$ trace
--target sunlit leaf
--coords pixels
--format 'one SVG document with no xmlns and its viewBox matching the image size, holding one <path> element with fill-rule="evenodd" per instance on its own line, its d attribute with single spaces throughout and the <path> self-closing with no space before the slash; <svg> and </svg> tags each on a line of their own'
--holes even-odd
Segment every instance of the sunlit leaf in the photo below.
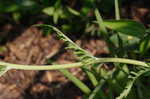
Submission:
<svg viewBox="0 0 150 99">
<path fill-rule="evenodd" d="M 77 11 L 69 7 L 67 7 L 69 12 L 77 16 L 80 16 L 80 13 Z"/>
<path fill-rule="evenodd" d="M 52 16 L 54 13 L 54 9 L 55 11 L 54 7 L 46 7 L 48 8 L 44 8 L 42 11 L 46 14 L 50 16 Z"/>
<path fill-rule="evenodd" d="M 59 18 L 59 14 L 58 11 L 54 13 L 53 18 L 54 23 L 57 24 Z"/>
<path fill-rule="evenodd" d="M 119 35 L 122 41 L 123 45 L 123 47 L 126 46 L 132 45 L 137 43 L 141 40 L 137 37 L 128 35 L 121 33 L 117 33 L 119 34 L 115 34 L 110 37 L 111 42 L 117 47 L 119 47 L 119 39 L 117 35 Z"/>
<path fill-rule="evenodd" d="M 108 28 L 116 31 L 119 32 L 129 35 L 134 36 L 139 38 L 143 37 L 143 35 L 145 32 L 145 27 L 141 24 L 135 21 L 129 20 L 112 20 L 108 21 L 104 21 L 104 25 Z"/>
</svg>

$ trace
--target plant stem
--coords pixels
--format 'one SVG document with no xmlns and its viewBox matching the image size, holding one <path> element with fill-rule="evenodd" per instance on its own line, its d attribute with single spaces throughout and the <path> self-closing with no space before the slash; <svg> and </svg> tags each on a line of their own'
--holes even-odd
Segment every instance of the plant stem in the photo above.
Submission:
<svg viewBox="0 0 150 99">
<path fill-rule="evenodd" d="M 4 62 L 0 62 L 0 66 L 6 66 L 10 68 L 10 69 L 14 69 L 29 70 L 56 70 L 61 69 L 74 68 L 81 67 L 85 65 L 86 64 L 84 64 L 81 62 L 80 62 L 69 64 L 53 65 L 29 65 L 13 64 Z M 150 68 L 150 66 L 144 62 L 136 60 L 129 59 L 119 58 L 97 58 L 97 59 L 90 62 L 89 65 L 91 64 L 98 63 L 105 63 L 109 62 L 116 63 L 122 63 L 135 65 L 139 66 L 148 67 Z"/>
<path fill-rule="evenodd" d="M 144 62 L 136 60 L 131 59 L 119 58 L 98 58 L 97 61 L 98 64 L 99 62 L 102 63 L 108 62 L 119 63 L 131 64 L 134 65 L 146 67 L 150 67 L 149 65 Z"/>
<path fill-rule="evenodd" d="M 110 40 L 109 38 L 108 40 L 109 37 L 107 29 L 105 25 L 104 24 L 102 16 L 101 16 L 99 11 L 97 10 L 99 9 L 95 9 L 95 13 L 96 19 L 98 23 L 100 29 L 100 33 L 101 32 L 103 37 L 106 42 L 107 43 L 109 52 L 115 53 L 113 52 L 115 51 L 111 48 L 115 47 L 113 46 L 111 41 Z"/>
<path fill-rule="evenodd" d="M 54 65 L 29 65 L 15 64 L 3 62 L 0 62 L 0 66 L 7 66 L 11 69 L 15 69 L 28 70 L 56 70 L 60 69 L 73 68 L 81 67 L 83 64 L 81 62 L 69 64 Z"/>
<path fill-rule="evenodd" d="M 100 98 L 101 97 L 103 99 L 107 99 L 104 94 L 101 88 L 105 82 L 105 80 L 101 80 L 100 82 L 94 90 L 93 90 L 88 99 L 95 99 L 95 97 L 99 97 Z M 96 96 L 97 95 L 99 96 Z"/>
<path fill-rule="evenodd" d="M 67 70 L 65 69 L 63 69 L 58 71 L 62 72 L 69 80 L 70 80 L 79 88 L 80 88 L 81 91 L 88 95 L 92 92 L 91 91 L 87 86 L 88 85 L 86 85 L 80 80 L 73 75 Z"/>
<path fill-rule="evenodd" d="M 120 15 L 119 8 L 119 4 L 118 0 L 115 0 L 115 12 L 116 20 L 120 20 Z"/>
<path fill-rule="evenodd" d="M 83 69 L 86 73 L 88 77 L 91 81 L 94 87 L 96 87 L 98 83 L 98 82 L 95 76 L 90 70 L 91 69 L 86 68 L 84 69 L 83 67 Z M 87 69 L 89 70 L 86 70 Z"/>
<path fill-rule="evenodd" d="M 106 36 L 107 34 L 107 30 L 104 24 L 103 25 L 103 20 L 101 16 L 99 11 L 97 10 L 99 9 L 95 9 L 95 13 L 96 19 L 98 23 L 100 30 L 103 34 L 103 36 Z"/>
</svg>

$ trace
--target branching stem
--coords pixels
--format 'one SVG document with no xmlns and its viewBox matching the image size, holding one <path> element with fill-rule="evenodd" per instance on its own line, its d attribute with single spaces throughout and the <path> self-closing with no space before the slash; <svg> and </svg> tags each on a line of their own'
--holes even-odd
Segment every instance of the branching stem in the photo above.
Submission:
<svg viewBox="0 0 150 99">
<path fill-rule="evenodd" d="M 52 65 L 29 65 L 13 64 L 5 62 L 0 62 L 0 66 L 6 66 L 10 68 L 10 69 L 14 69 L 29 70 L 56 70 L 61 69 L 74 68 L 81 67 L 85 65 L 86 64 L 84 64 L 81 62 L 74 63 L 68 64 Z M 91 64 L 98 63 L 106 63 L 110 62 L 115 63 L 122 63 L 135 65 L 137 66 L 150 67 L 149 65 L 144 62 L 130 59 L 118 58 L 97 58 L 97 59 L 90 62 L 89 65 Z"/>
</svg>

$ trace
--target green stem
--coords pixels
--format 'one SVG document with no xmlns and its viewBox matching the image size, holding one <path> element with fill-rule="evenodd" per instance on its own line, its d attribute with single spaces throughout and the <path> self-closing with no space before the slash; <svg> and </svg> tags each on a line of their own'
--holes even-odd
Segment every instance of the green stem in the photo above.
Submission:
<svg viewBox="0 0 150 99">
<path fill-rule="evenodd" d="M 120 17 L 119 6 L 118 0 L 115 0 L 115 10 L 116 20 L 120 20 Z"/>
<path fill-rule="evenodd" d="M 106 63 L 104 62 L 108 63 L 106 62 L 120 63 L 130 64 L 140 66 L 146 67 L 150 67 L 149 65 L 144 62 L 136 60 L 131 59 L 119 58 L 98 58 L 96 63 Z"/>
<path fill-rule="evenodd" d="M 102 35 L 108 46 L 109 53 L 110 52 L 112 52 L 113 54 L 114 50 L 112 48 L 114 47 L 112 43 L 108 38 L 109 38 L 108 32 L 106 26 L 104 24 L 102 16 L 101 16 L 99 11 L 97 10 L 99 9 L 95 9 L 95 13 L 96 19 L 100 29 L 100 31 Z"/>
<path fill-rule="evenodd" d="M 98 83 L 98 82 L 95 76 L 90 70 L 91 69 L 86 68 L 84 69 L 83 67 L 83 69 L 86 73 L 88 77 L 92 83 L 94 87 L 96 87 Z"/>
<path fill-rule="evenodd" d="M 107 99 L 104 94 L 101 88 L 105 82 L 105 80 L 101 80 L 100 82 L 94 90 L 93 90 L 88 99 L 95 99 L 96 97 L 96 99 L 101 97 L 103 99 Z"/>
<path fill-rule="evenodd" d="M 95 78 L 94 74 L 88 71 L 86 71 L 87 74 L 93 85 L 94 86 L 96 87 L 98 83 L 97 79 Z"/>
<path fill-rule="evenodd" d="M 67 70 L 65 69 L 63 69 L 58 71 L 62 72 L 69 80 L 70 80 L 79 88 L 80 88 L 81 91 L 88 95 L 92 92 L 91 91 L 87 86 L 88 85 L 86 85 L 80 80 L 73 75 Z"/>
<path fill-rule="evenodd" d="M 80 62 L 69 64 L 53 65 L 29 65 L 13 64 L 4 62 L 0 62 L 0 66 L 6 66 L 10 68 L 10 69 L 14 69 L 29 70 L 56 70 L 61 69 L 74 68 L 81 67 L 85 65 L 86 64 L 84 64 L 81 62 Z M 144 62 L 136 60 L 129 59 L 119 58 L 97 58 L 97 59 L 90 62 L 89 65 L 91 64 L 98 63 L 105 63 L 109 62 L 118 63 L 122 63 L 135 65 L 137 66 L 150 67 L 149 65 Z"/>
<path fill-rule="evenodd" d="M 73 68 L 81 67 L 83 64 L 81 62 L 69 64 L 54 65 L 29 65 L 15 64 L 3 62 L 0 62 L 0 66 L 7 66 L 11 69 L 15 69 L 28 70 L 56 70 L 60 69 Z"/>
<path fill-rule="evenodd" d="M 99 9 L 95 9 L 95 13 L 96 19 L 100 28 L 100 30 L 103 34 L 105 37 L 107 34 L 107 30 L 103 22 L 103 20 L 101 16 L 99 11 L 97 10 Z"/>
</svg>

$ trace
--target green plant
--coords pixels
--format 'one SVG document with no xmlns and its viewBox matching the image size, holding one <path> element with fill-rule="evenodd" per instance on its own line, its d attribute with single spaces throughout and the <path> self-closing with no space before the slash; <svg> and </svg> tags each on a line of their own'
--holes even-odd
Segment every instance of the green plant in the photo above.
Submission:
<svg viewBox="0 0 150 99">
<path fill-rule="evenodd" d="M 26 1 L 22 0 L 6 0 L 8 1 L 4 0 L 1 0 L 0 3 L 0 14 L 3 14 L 2 18 L 4 19 L 6 18 L 4 17 L 9 15 L 11 20 L 12 19 L 15 21 L 19 21 L 21 17 L 23 17 L 25 15 L 30 14 L 34 14 L 40 12 L 40 9 L 43 7 L 39 6 L 39 3 L 34 1 L 35 0 L 24 0 Z"/>
<path fill-rule="evenodd" d="M 92 64 L 98 64 L 110 62 L 118 63 L 131 64 L 140 70 L 139 72 L 135 72 L 131 71 L 132 75 L 129 75 L 129 80 L 127 83 L 127 90 L 126 87 L 124 92 L 120 95 L 120 97 L 124 97 L 127 96 L 127 95 L 131 89 L 132 86 L 136 79 L 143 74 L 148 72 L 150 71 L 150 67 L 147 63 L 135 60 L 119 58 L 97 58 L 93 56 L 89 53 L 83 49 L 81 48 L 72 41 L 61 32 L 57 29 L 54 27 L 47 25 L 41 25 L 39 26 L 49 27 L 56 31 L 59 37 L 66 42 L 68 46 L 67 49 L 70 49 L 74 51 L 75 55 L 77 55 L 79 58 L 79 62 L 71 64 L 57 65 L 55 65 L 39 66 L 33 65 L 34 66 L 12 64 L 4 62 L 0 62 L 1 70 L 1 75 L 7 71 L 11 69 L 15 69 L 32 70 L 59 70 L 82 90 L 87 96 L 90 95 L 90 96 L 91 97 L 94 97 L 92 95 L 95 94 L 95 93 L 90 90 L 89 87 L 84 84 L 78 79 L 74 76 L 67 70 L 65 69 L 69 68 L 78 67 L 85 68 L 89 69 L 87 67 L 94 68 L 98 68 L 98 67 L 102 69 L 101 67 L 97 66 L 96 67 Z M 98 89 L 102 87 L 98 87 L 103 85 L 102 82 L 104 82 L 104 79 L 107 83 L 107 81 L 114 72 L 115 71 L 108 71 L 112 73 L 110 74 L 106 74 L 108 73 L 103 74 L 103 78 L 99 80 L 96 78 L 96 85 L 92 84 L 94 85 L 96 89 L 94 91 L 98 88 Z M 94 79 L 92 77 L 91 81 L 95 82 L 95 75 L 94 77 L 93 75 Z M 92 73 L 91 69 L 90 69 L 86 71 Z M 118 99 L 122 99 L 120 98 L 118 97 Z M 93 94 L 89 95 L 91 94 L 89 93 L 92 93 Z M 95 95 L 96 96 L 97 94 Z"/>
<path fill-rule="evenodd" d="M 148 53 L 149 47 L 149 43 L 150 41 L 148 32 L 143 25 L 137 22 L 130 20 L 120 20 L 120 17 L 118 5 L 118 1 L 116 0 L 115 0 L 116 8 L 115 6 L 116 12 L 116 20 L 103 20 L 98 10 L 99 9 L 95 9 L 96 21 L 93 22 L 93 24 L 98 24 L 100 33 L 100 36 L 102 36 L 108 45 L 108 49 L 110 53 L 110 57 L 115 57 L 113 58 L 99 58 L 92 55 L 87 51 L 83 49 L 76 44 L 63 33 L 55 27 L 48 25 L 43 24 L 35 25 L 44 29 L 51 29 L 57 33 L 58 37 L 66 43 L 66 49 L 73 50 L 74 53 L 77 57 L 77 61 L 76 63 L 68 64 L 54 65 L 56 64 L 40 66 L 34 65 L 29 65 L 31 66 L 26 65 L 12 64 L 4 62 L 0 62 L 0 75 L 2 75 L 6 72 L 11 69 L 32 70 L 58 70 L 61 72 L 79 88 L 81 89 L 81 90 L 84 94 L 84 98 L 87 99 L 125 99 L 123 98 L 130 99 L 148 99 L 150 96 L 149 92 L 150 90 L 149 86 L 144 87 L 144 83 L 146 83 L 144 79 L 148 78 L 150 75 L 150 63 L 147 61 L 138 61 L 143 59 L 144 55 Z M 85 84 L 80 80 L 76 77 L 71 74 L 67 69 L 70 68 L 77 68 L 77 67 L 82 69 L 87 75 L 93 86 L 91 88 Z M 102 65 L 106 64 L 109 69 L 109 67 L 106 63 L 113 63 L 114 68 L 109 70 L 106 70 Z M 122 57 L 123 58 L 118 58 L 118 57 Z M 140 60 L 135 60 L 138 59 Z"/>
</svg>

